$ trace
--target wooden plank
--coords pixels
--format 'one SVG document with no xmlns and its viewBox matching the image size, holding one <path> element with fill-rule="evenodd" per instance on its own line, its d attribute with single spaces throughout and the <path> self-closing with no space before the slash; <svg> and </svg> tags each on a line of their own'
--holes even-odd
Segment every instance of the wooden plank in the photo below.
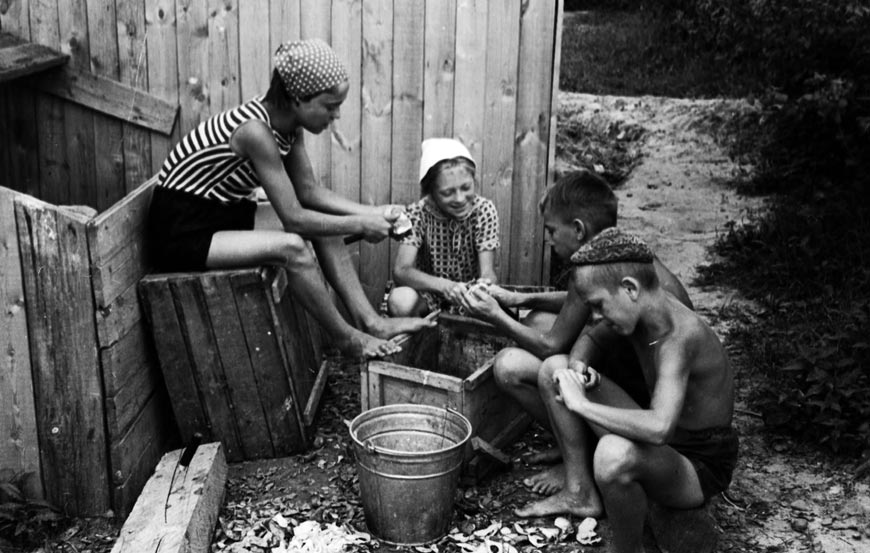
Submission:
<svg viewBox="0 0 870 553">
<path fill-rule="evenodd" d="M 119 68 L 119 82 L 147 96 L 151 101 L 164 102 L 147 94 L 148 84 L 146 30 L 144 1 L 116 1 Z M 125 120 L 122 126 L 123 136 L 123 149 L 125 176 L 125 191 L 130 192 L 152 175 L 151 166 L 150 133 L 135 124 L 131 124 Z M 139 107 L 135 100 L 127 106 L 128 114 Z M 176 111 L 172 105 L 172 122 L 174 123 Z"/>
<path fill-rule="evenodd" d="M 444 374 L 434 372 L 377 360 L 369 361 L 368 372 L 388 376 L 424 386 L 431 387 L 436 387 L 444 390 L 457 392 L 462 391 L 462 379 Z"/>
<path fill-rule="evenodd" d="M 120 120 L 95 113 L 94 134 L 100 139 L 95 142 L 96 177 L 97 210 L 106 210 L 126 194 L 124 178 L 125 173 L 123 153 L 123 132 Z M 119 62 L 117 24 L 114 0 L 91 0 L 87 2 L 91 60 L 91 75 L 113 81 L 117 81 L 119 77 Z M 127 102 L 122 105 L 125 113 L 129 113 L 129 106 L 135 103 Z M 113 93 L 109 98 L 115 97 Z"/>
<path fill-rule="evenodd" d="M 84 217 L 65 212 L 36 199 L 20 196 L 14 201 L 21 251 L 34 383 L 34 392 L 44 483 L 50 501 L 70 514 L 103 514 L 110 506 L 103 404 L 93 316 L 94 307 L 89 284 Z"/>
<path fill-rule="evenodd" d="M 227 458 L 232 461 L 243 459 L 239 432 L 231 406 L 226 382 L 218 353 L 213 324 L 222 322 L 213 319 L 204 300 L 200 277 L 170 280 L 170 288 L 178 310 L 189 357 L 199 393 L 210 422 L 211 440 L 220 440 L 225 447 Z"/>
<path fill-rule="evenodd" d="M 268 302 L 268 286 L 262 282 L 258 276 L 252 278 L 250 273 L 236 273 L 230 277 L 238 310 L 262 405 L 276 455 L 287 455 L 305 448 L 307 444 L 301 420 L 297 415 L 298 405 L 298 398 L 294 396 L 289 379 L 278 379 L 273 375 L 283 373 L 286 360 L 282 355 L 272 323 L 273 317 Z"/>
<path fill-rule="evenodd" d="M 245 61 L 240 64 L 240 80 L 241 100 L 246 101 L 256 95 L 265 93 L 269 86 L 271 71 L 270 38 L 268 33 L 263 32 L 263 23 L 269 20 L 269 4 L 263 1 L 253 2 L 240 1 L 238 6 L 239 16 L 239 58 Z"/>
<path fill-rule="evenodd" d="M 156 553 L 207 552 L 223 498 L 228 467 L 220 443 L 212 443 L 199 446 L 189 466 L 176 469 L 183 450 L 175 450 L 164 455 L 126 521 L 112 550 L 113 553 L 137 552 L 146 551 Z"/>
<path fill-rule="evenodd" d="M 275 305 L 274 314 L 275 328 L 284 349 L 284 355 L 288 362 L 285 368 L 287 377 L 292 383 L 300 407 L 304 407 L 316 381 L 320 364 L 320 359 L 314 351 L 314 345 L 310 337 L 311 330 L 303 308 L 297 304 L 296 298 L 287 292 L 280 303 Z"/>
<path fill-rule="evenodd" d="M 38 492 L 42 493 L 41 471 L 27 326 L 27 317 L 21 263 L 15 221 L 14 198 L 20 194 L 0 186 L 0 312 L 4 318 L 0 333 L 0 405 L 0 467 L 12 469 L 15 473 L 24 472 L 35 472 L 39 477 L 35 479 L 39 487 Z"/>
<path fill-rule="evenodd" d="M 8 81 L 63 65 L 68 61 L 69 57 L 57 50 L 40 44 L 27 42 L 5 32 L 0 32 L 0 83 Z"/>
<path fill-rule="evenodd" d="M 519 21 L 523 0 L 503 0 L 490 3 L 488 14 L 487 28 L 485 100 L 485 115 L 482 148 L 482 158 L 478 166 L 478 179 L 481 195 L 493 201 L 500 216 L 499 240 L 501 245 L 496 260 L 496 274 L 506 274 L 510 259 L 510 227 L 504 217 L 511 213 L 514 138 L 516 115 L 517 62 L 519 42 Z"/>
<path fill-rule="evenodd" d="M 539 217 L 527 217 L 528 206 L 536 205 L 546 185 L 552 92 L 555 26 L 557 21 L 557 7 L 555 2 L 528 2 L 522 14 L 520 26 L 519 73 L 517 96 L 517 113 L 512 194 L 510 261 L 506 282 L 540 283 L 543 240 L 543 231 Z"/>
<path fill-rule="evenodd" d="M 480 161 L 482 150 L 481 142 L 484 132 L 484 97 L 481 83 L 486 74 L 487 16 L 489 0 L 459 0 L 457 7 L 457 14 L 454 98 L 454 136 L 466 145 L 475 159 Z"/>
<path fill-rule="evenodd" d="M 129 431 L 120 442 L 114 442 L 110 454 L 114 460 L 118 459 L 120 464 L 112 464 L 121 468 L 113 472 L 115 483 L 113 490 L 113 505 L 118 517 L 124 517 L 129 514 L 147 481 L 153 472 L 168 444 L 174 435 L 174 422 L 172 418 L 170 405 L 164 389 L 160 389 L 153 395 Z"/>
<path fill-rule="evenodd" d="M 38 149 L 38 137 L 36 125 L 35 95 L 29 90 L 20 85 L 10 83 L 3 86 L 8 91 L 7 100 L 7 125 L 6 132 L 8 137 L 7 148 L 8 164 L 4 173 L 6 177 L 5 185 L 15 190 L 35 196 L 40 196 Z"/>
<path fill-rule="evenodd" d="M 74 102 L 115 118 L 167 135 L 172 132 L 178 110 L 177 106 L 141 90 L 108 78 L 89 73 L 64 70 L 41 76 L 35 82 L 40 89 L 61 98 Z M 148 176 L 144 171 L 137 182 L 141 184 Z"/>
<path fill-rule="evenodd" d="M 428 1 L 425 6 L 425 56 L 423 118 L 423 138 L 453 136 L 453 107 L 455 71 L 456 9 L 456 1 Z"/>
<path fill-rule="evenodd" d="M 341 118 L 332 124 L 331 159 L 332 189 L 340 195 L 357 201 L 361 200 L 361 103 L 362 77 L 361 73 L 362 57 L 362 3 L 356 0 L 334 0 L 332 12 L 332 47 L 347 69 L 349 89 L 347 98 L 341 107 Z M 359 273 L 359 243 L 348 247 L 354 257 L 356 269 Z"/>
<path fill-rule="evenodd" d="M 179 119 L 179 134 L 184 136 L 209 116 L 209 92 L 208 85 L 209 79 L 208 12 L 208 3 L 200 0 L 176 0 L 177 54 L 180 114 Z"/>
<path fill-rule="evenodd" d="M 392 19 L 392 0 L 371 0 L 363 3 L 362 10 L 363 45 L 362 75 L 361 172 L 361 183 L 360 200 L 364 203 L 378 205 L 389 203 L 391 187 L 391 157 L 392 103 L 392 80 L 393 50 Z M 363 285 L 375 290 L 383 290 L 389 275 L 389 245 L 387 240 L 378 244 L 360 243 L 360 279 Z"/>
<path fill-rule="evenodd" d="M 269 34 L 270 38 L 270 47 L 269 52 L 273 55 L 279 46 L 284 42 L 292 40 L 298 40 L 300 36 L 301 19 L 299 0 L 270 0 Z"/>
<path fill-rule="evenodd" d="M 147 181 L 120 201 L 98 215 L 88 225 L 88 231 L 92 249 L 91 262 L 95 265 L 104 265 L 120 251 L 128 247 L 131 240 L 130 236 L 146 223 L 149 208 L 153 189 L 157 181 L 156 177 Z"/>
<path fill-rule="evenodd" d="M 189 442 L 196 431 L 207 435 L 209 426 L 207 415 L 200 400 L 198 391 L 181 326 L 170 289 L 167 275 L 153 275 L 142 279 L 138 288 L 154 341 L 160 366 L 169 395 L 176 422 L 184 442 Z"/>
<path fill-rule="evenodd" d="M 56 204 L 70 203 L 69 192 L 69 171 L 63 103 L 56 98 L 38 93 L 36 107 L 36 125 L 39 138 L 38 149 L 40 172 L 41 199 Z M 56 3 L 40 2 L 32 2 L 30 8 L 31 28 L 33 41 L 59 50 L 60 44 L 58 12 Z"/>
<path fill-rule="evenodd" d="M 423 104 L 424 36 L 425 4 L 423 0 L 406 0 L 394 4 L 393 104 L 392 131 L 391 203 L 408 204 L 419 199 L 419 177 L 420 145 L 423 135 Z"/>
<path fill-rule="evenodd" d="M 304 40 L 318 38 L 331 44 L 331 2 L 325 2 L 321 0 L 300 0 L 300 38 Z M 306 131 L 305 138 L 306 149 L 312 164 L 313 171 L 318 181 L 323 185 L 331 189 L 333 185 L 331 171 L 331 132 L 324 132 L 314 135 Z M 341 61 L 346 64 L 346 60 Z"/>
<path fill-rule="evenodd" d="M 88 109 L 70 102 L 63 102 L 65 142 L 67 149 L 69 169 L 69 203 L 96 207 L 98 204 L 95 183 L 96 179 L 96 162 L 93 154 L 95 146 L 94 127 L 94 115 Z M 89 72 L 90 62 L 90 48 L 88 35 L 87 8 L 85 0 L 58 0 L 59 30 L 62 51 L 69 53 L 70 57 L 67 67 L 80 72 Z"/>
<path fill-rule="evenodd" d="M 139 350 L 138 359 L 134 358 L 132 364 L 139 370 L 129 371 L 129 378 L 123 382 L 115 384 L 116 389 L 113 394 L 106 394 L 106 421 L 110 439 L 113 441 L 125 433 L 138 416 L 156 390 L 162 389 L 164 385 L 156 360 L 150 352 L 146 352 Z M 128 357 L 133 357 L 134 352 L 125 352 Z M 119 367 L 113 367 L 117 372 Z"/>
<path fill-rule="evenodd" d="M 561 50 L 563 27 L 564 0 L 557 0 L 557 10 L 554 41 L 554 56 L 551 85 L 550 116 L 550 132 L 548 144 L 547 178 L 546 183 L 547 190 L 552 184 L 555 178 L 557 125 L 558 113 L 556 107 L 558 103 L 560 69 L 561 65 Z M 541 274 L 539 282 L 549 284 L 551 271 L 551 261 L 552 247 L 544 243 L 542 247 L 542 253 Z"/>
<path fill-rule="evenodd" d="M 207 3 L 209 8 L 208 27 L 208 90 L 209 110 L 211 115 L 236 107 L 240 103 L 239 42 L 238 0 L 209 0 Z"/>
<path fill-rule="evenodd" d="M 143 324 L 141 308 L 137 298 L 137 285 L 129 287 L 108 306 L 99 308 L 95 314 L 98 334 L 98 343 L 101 348 L 109 347 L 119 341 L 125 334 L 138 325 Z"/>
<path fill-rule="evenodd" d="M 309 396 L 304 410 L 303 417 L 305 426 L 309 427 L 313 424 L 321 398 L 329 376 L 331 365 L 328 361 L 324 361 L 321 365 L 319 370 L 313 387 Z"/>
<path fill-rule="evenodd" d="M 259 398 L 254 371 L 245 341 L 241 322 L 228 272 L 212 272 L 203 274 L 200 280 L 205 303 L 214 325 L 214 330 L 217 349 L 226 380 L 226 384 L 239 433 L 241 449 L 245 459 L 272 457 L 274 453 L 267 426 L 267 422 Z"/>
<path fill-rule="evenodd" d="M 151 379 L 155 382 L 155 386 L 162 386 L 162 378 L 154 347 L 146 321 L 142 318 L 109 346 L 101 347 L 99 352 L 106 397 L 109 398 L 122 393 L 124 388 L 131 387 L 133 382 L 138 380 L 141 373 L 154 373 Z"/>
<path fill-rule="evenodd" d="M 163 100 L 175 108 L 175 114 L 177 118 L 179 99 L 179 88 L 177 59 L 176 8 L 175 0 L 145 0 L 145 18 L 148 62 L 147 66 L 148 90 L 155 97 Z M 175 125 L 173 134 L 166 136 L 152 132 L 150 138 L 151 158 L 152 162 L 151 173 L 157 174 L 174 144 L 179 138 L 179 126 Z"/>
</svg>

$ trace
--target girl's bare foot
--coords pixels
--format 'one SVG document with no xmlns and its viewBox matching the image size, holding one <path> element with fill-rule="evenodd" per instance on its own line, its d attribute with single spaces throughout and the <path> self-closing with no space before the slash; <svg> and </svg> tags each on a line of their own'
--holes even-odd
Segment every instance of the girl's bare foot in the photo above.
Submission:
<svg viewBox="0 0 870 553">
<path fill-rule="evenodd" d="M 565 480 L 565 471 L 563 463 L 542 471 L 523 480 L 523 484 L 532 491 L 544 495 L 551 495 L 563 489 Z"/>
<path fill-rule="evenodd" d="M 600 498 L 596 492 L 586 493 L 563 490 L 555 494 L 541 500 L 530 503 L 520 509 L 513 510 L 515 515 L 523 518 L 543 517 L 561 514 L 571 514 L 580 517 L 600 517 L 603 513 L 603 506 Z"/>
<path fill-rule="evenodd" d="M 401 334 L 414 333 L 424 328 L 432 327 L 436 325 L 437 321 L 418 317 L 379 317 L 366 325 L 366 329 L 371 335 L 385 339 L 389 339 Z"/>
<path fill-rule="evenodd" d="M 344 340 L 340 340 L 338 346 L 344 355 L 354 357 L 358 357 L 367 359 L 383 357 L 401 351 L 401 347 L 391 341 L 376 337 L 357 330 L 353 329 L 350 335 Z"/>
<path fill-rule="evenodd" d="M 526 465 L 554 464 L 562 459 L 561 451 L 556 447 L 552 447 L 542 451 L 525 454 L 522 456 L 522 460 Z"/>
</svg>

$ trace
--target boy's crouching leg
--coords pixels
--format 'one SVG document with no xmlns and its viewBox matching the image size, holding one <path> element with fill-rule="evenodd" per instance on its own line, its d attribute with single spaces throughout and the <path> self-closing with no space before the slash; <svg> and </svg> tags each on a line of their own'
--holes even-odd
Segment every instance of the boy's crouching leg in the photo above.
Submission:
<svg viewBox="0 0 870 553">
<path fill-rule="evenodd" d="M 596 483 L 601 493 L 606 513 L 612 525 L 615 552 L 643 551 L 643 530 L 647 507 L 647 497 L 638 479 L 639 468 L 642 458 L 642 452 L 637 443 L 617 435 L 607 434 L 600 438 L 593 457 L 593 470 Z"/>
</svg>

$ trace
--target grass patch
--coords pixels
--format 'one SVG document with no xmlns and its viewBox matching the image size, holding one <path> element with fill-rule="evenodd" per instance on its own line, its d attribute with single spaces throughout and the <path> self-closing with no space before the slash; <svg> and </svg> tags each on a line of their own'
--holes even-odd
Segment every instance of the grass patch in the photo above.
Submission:
<svg viewBox="0 0 870 553">
<path fill-rule="evenodd" d="M 673 97 L 737 97 L 745 95 L 751 88 L 752 82 L 750 77 L 713 62 L 712 55 L 690 51 L 662 40 L 662 33 L 666 32 L 651 12 L 637 8 L 629 10 L 602 10 L 569 12 L 564 15 L 560 79 L 560 90 L 607 95 L 651 95 Z"/>
</svg>

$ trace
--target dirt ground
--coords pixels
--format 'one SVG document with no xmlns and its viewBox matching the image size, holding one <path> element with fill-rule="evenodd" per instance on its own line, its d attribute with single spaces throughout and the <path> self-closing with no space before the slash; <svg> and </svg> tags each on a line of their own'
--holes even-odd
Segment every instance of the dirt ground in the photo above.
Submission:
<svg viewBox="0 0 870 553">
<path fill-rule="evenodd" d="M 561 93 L 559 125 L 569 122 L 595 136 L 616 142 L 635 165 L 627 180 L 616 188 L 620 201 L 620 225 L 640 233 L 653 245 L 661 259 L 685 282 L 697 308 L 724 337 L 733 310 L 752 311 L 753 307 L 732 290 L 714 286 L 701 287 L 693 283 L 697 267 L 709 261 L 708 248 L 729 223 L 740 224 L 750 212 L 764 209 L 764 199 L 740 197 L 726 185 L 729 180 L 753 169 L 733 163 L 715 140 L 723 120 L 734 111 L 754 109 L 744 101 L 703 101 L 639 97 L 629 98 Z M 761 416 L 749 410 L 742 399 L 752 384 L 746 376 L 750 361 L 730 347 L 738 382 L 738 407 L 735 419 L 741 438 L 741 459 L 730 489 L 712 510 L 720 531 L 718 552 L 802 552 L 849 553 L 870 552 L 870 487 L 867 476 L 855 479 L 855 467 L 766 434 Z M 325 394 L 313 450 L 290 458 L 231 464 L 224 505 L 212 547 L 213 551 L 284 551 L 276 537 L 289 535 L 280 523 L 297 524 L 308 520 L 343 525 L 366 531 L 345 421 L 352 419 L 359 411 L 359 376 L 350 372 L 334 375 Z M 466 549 L 450 539 L 417 551 L 499 551 L 495 522 L 516 537 L 516 521 L 525 530 L 554 527 L 554 520 L 520 521 L 511 511 L 534 497 L 520 483 L 523 477 L 540 469 L 519 463 L 521 454 L 549 446 L 549 437 L 534 426 L 508 452 L 513 464 L 477 485 L 461 487 L 456 496 L 455 533 L 469 537 Z M 117 528 L 104 529 L 96 537 L 84 522 L 48 551 L 108 551 Z M 609 532 L 606 519 L 598 525 L 603 544 L 583 547 L 571 538 L 535 545 L 524 539 L 515 543 L 518 551 L 608 551 Z M 583 152 L 566 146 L 557 163 L 562 170 L 583 161 Z M 374 541 L 350 546 L 350 550 L 392 550 Z M 601 166 L 595 168 L 605 173 L 616 168 Z M 648 539 L 648 551 L 658 550 Z"/>
</svg>

